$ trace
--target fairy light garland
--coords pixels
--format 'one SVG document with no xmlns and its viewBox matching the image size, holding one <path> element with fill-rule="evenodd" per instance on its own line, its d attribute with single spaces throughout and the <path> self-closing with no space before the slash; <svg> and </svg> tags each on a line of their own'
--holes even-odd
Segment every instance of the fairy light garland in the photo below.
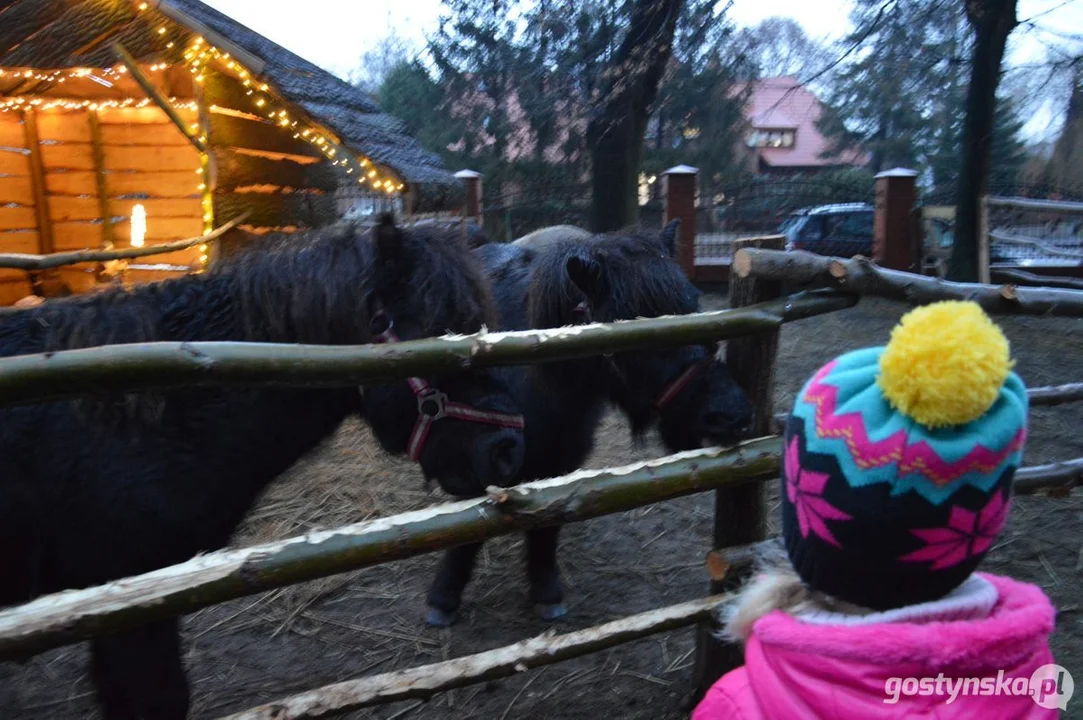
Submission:
<svg viewBox="0 0 1083 720">
<path fill-rule="evenodd" d="M 222 52 L 208 43 L 201 37 L 196 37 L 184 54 L 194 81 L 199 85 L 203 82 L 210 63 L 216 61 L 242 83 L 254 106 L 254 114 L 261 115 L 282 128 L 294 131 L 293 138 L 304 141 L 317 148 L 332 164 L 344 168 L 347 174 L 357 176 L 358 184 L 367 184 L 374 189 L 392 195 L 402 191 L 405 185 L 393 177 L 380 174 L 367 158 L 356 156 L 316 128 L 301 120 L 291 117 L 288 111 L 277 103 L 271 95 L 269 85 L 258 80 L 239 62 L 227 52 Z"/>
<path fill-rule="evenodd" d="M 92 110 L 122 108 L 144 108 L 154 104 L 151 100 L 144 98 L 81 100 L 71 98 L 11 97 L 0 99 L 0 112 L 16 111 L 28 109 L 45 110 L 59 109 L 64 110 L 80 110 L 87 109 Z M 198 109 L 197 103 L 179 101 L 175 98 L 169 98 L 172 105 L 180 109 L 193 111 Z"/>
</svg>

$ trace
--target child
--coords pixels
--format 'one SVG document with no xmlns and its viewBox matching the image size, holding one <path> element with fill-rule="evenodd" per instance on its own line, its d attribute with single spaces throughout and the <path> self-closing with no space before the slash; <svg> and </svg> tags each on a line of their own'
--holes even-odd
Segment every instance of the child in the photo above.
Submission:
<svg viewBox="0 0 1083 720">
<path fill-rule="evenodd" d="M 801 390 L 787 424 L 781 496 L 783 538 L 789 563 L 758 576 L 728 608 L 726 634 L 745 645 L 746 665 L 728 673 L 714 685 L 693 713 L 693 720 L 764 718 L 781 720 L 871 718 L 1055 718 L 1071 692 L 1071 678 L 1053 662 L 1048 642 L 1056 613 L 1039 587 L 974 571 L 1004 526 L 1010 504 L 1012 477 L 1020 463 L 1025 440 L 1028 402 L 1024 383 L 1012 372 L 1007 339 L 975 303 L 950 301 L 922 307 L 907 314 L 893 332 L 888 346 L 846 353 L 823 367 Z"/>
</svg>

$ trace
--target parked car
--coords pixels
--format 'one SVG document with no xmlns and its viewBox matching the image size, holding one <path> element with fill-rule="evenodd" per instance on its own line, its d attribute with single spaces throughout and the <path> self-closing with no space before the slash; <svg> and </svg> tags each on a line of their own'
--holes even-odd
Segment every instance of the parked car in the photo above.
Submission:
<svg viewBox="0 0 1083 720">
<path fill-rule="evenodd" d="M 804 250 L 818 254 L 845 257 L 860 255 L 871 257 L 874 231 L 874 207 L 866 203 L 850 203 L 817 206 L 796 210 L 780 225 L 779 232 L 785 236 L 788 250 Z"/>
</svg>

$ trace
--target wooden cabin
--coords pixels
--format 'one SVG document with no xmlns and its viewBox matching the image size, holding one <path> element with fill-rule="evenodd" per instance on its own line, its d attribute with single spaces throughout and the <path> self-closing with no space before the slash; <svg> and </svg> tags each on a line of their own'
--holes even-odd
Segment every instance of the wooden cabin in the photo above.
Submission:
<svg viewBox="0 0 1083 720">
<path fill-rule="evenodd" d="M 83 249 L 113 249 L 160 244 L 203 235 L 247 211 L 246 236 L 317 227 L 336 221 L 346 209 L 363 212 L 434 210 L 460 193 L 458 182 L 435 155 L 424 150 L 396 118 L 383 114 L 368 95 L 197 0 L 0 0 L 0 253 L 44 254 Z M 202 269 L 217 253 L 231 250 L 225 240 L 110 266 L 92 262 L 40 273 L 0 269 L 0 305 L 10 305 L 31 294 L 47 296 L 83 292 L 119 274 L 128 282 L 148 281 Z"/>
</svg>

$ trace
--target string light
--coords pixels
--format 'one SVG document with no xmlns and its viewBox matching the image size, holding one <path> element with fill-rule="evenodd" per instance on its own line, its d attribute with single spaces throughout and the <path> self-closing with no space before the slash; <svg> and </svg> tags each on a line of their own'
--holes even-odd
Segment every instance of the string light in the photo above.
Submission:
<svg viewBox="0 0 1083 720">
<path fill-rule="evenodd" d="M 46 110 L 58 109 L 65 110 L 129 108 L 144 108 L 153 104 L 152 100 L 144 98 L 81 100 L 70 98 L 21 97 L 0 98 L 0 112 L 18 111 L 27 109 Z M 197 103 L 179 101 L 175 98 L 170 98 L 171 105 L 180 109 L 194 111 L 198 109 Z"/>
<path fill-rule="evenodd" d="M 250 73 L 240 62 L 206 42 L 203 37 L 196 37 L 183 54 L 190 70 L 197 84 L 205 78 L 207 65 L 214 61 L 219 61 L 219 69 L 239 80 L 246 89 L 246 93 L 255 107 L 254 113 L 283 128 L 295 130 L 293 137 L 307 142 L 318 149 L 334 165 L 344 168 L 348 176 L 357 172 L 359 184 L 369 183 L 372 188 L 392 195 L 403 190 L 406 185 L 390 177 L 383 177 L 373 166 L 370 160 L 345 151 L 338 143 L 317 129 L 291 117 L 286 108 L 277 106 L 277 102 L 270 94 L 270 86 L 266 83 L 255 81 Z"/>
<path fill-rule="evenodd" d="M 71 80 L 80 80 L 87 79 L 97 82 L 123 79 L 127 72 L 127 67 L 121 65 L 108 68 L 69 68 L 52 70 L 0 68 L 0 77 L 9 76 L 13 78 L 50 83 L 61 83 Z M 149 70 L 153 72 L 164 71 L 170 67 L 168 63 L 160 63 L 149 66 Z"/>
</svg>

